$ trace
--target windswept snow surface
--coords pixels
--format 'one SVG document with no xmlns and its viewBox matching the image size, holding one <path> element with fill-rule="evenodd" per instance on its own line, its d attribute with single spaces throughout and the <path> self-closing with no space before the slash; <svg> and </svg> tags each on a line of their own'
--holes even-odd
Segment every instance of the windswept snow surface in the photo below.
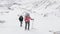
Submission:
<svg viewBox="0 0 60 34">
<path fill-rule="evenodd" d="M 0 6 L 3 6 L 3 7 L 0 7 L 0 21 L 4 21 L 4 23 L 0 23 L 0 34 L 53 34 L 53 32 L 60 31 L 60 8 L 59 8 L 60 7 L 60 1 L 59 0 L 54 0 L 52 1 L 52 0 L 21 0 L 21 1 L 17 0 L 15 1 L 17 4 L 14 5 L 13 2 L 11 6 L 10 3 L 7 4 L 9 6 L 9 8 L 13 9 L 13 10 L 8 9 L 8 7 L 5 4 L 0 4 Z M 24 27 L 25 26 L 25 22 L 23 21 L 23 27 L 20 27 L 20 23 L 18 19 L 20 15 L 23 15 L 23 17 L 25 16 L 25 13 L 30 13 L 30 15 L 34 20 L 31 20 L 31 23 L 30 23 L 30 30 L 28 31 L 28 30 L 25 31 L 25 29 L 24 29 L 25 27 Z M 0 0 L 1 3 L 2 3 L 2 0 Z M 21 4 L 21 5 L 18 5 L 18 4 Z M 7 0 L 5 0 L 6 2 Z M 3 0 L 4 1 L 4 0 Z M 14 1 L 14 0 L 13 1 Z M 9 1 L 8 2 L 9 2 Z M 10 1 L 11 2 L 11 1 Z M 10 6 L 9 5 L 10 5 Z"/>
</svg>

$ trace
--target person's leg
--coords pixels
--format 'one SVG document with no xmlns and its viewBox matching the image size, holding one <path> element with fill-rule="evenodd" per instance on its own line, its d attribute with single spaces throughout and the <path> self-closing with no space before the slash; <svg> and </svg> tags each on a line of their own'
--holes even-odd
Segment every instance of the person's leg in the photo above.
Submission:
<svg viewBox="0 0 60 34">
<path fill-rule="evenodd" d="M 22 21 L 20 21 L 20 25 L 22 28 Z"/>
<path fill-rule="evenodd" d="M 27 22 L 25 22 L 25 31 L 27 28 Z"/>
<path fill-rule="evenodd" d="M 30 22 L 28 22 L 28 31 L 30 27 Z"/>
<path fill-rule="evenodd" d="M 21 21 L 19 20 L 20 23 L 19 24 L 21 27 Z"/>
</svg>

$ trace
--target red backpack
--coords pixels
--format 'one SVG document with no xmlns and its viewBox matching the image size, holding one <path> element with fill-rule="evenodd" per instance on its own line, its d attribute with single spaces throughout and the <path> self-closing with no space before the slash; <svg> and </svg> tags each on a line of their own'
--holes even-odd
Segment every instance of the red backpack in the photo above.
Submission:
<svg viewBox="0 0 60 34">
<path fill-rule="evenodd" d="M 32 19 L 28 16 L 25 17 L 25 22 L 28 22 Z"/>
</svg>

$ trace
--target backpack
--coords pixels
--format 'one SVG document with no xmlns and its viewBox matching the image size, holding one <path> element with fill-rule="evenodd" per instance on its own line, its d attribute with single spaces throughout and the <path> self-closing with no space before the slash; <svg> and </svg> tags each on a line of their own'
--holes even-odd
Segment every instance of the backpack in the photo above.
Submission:
<svg viewBox="0 0 60 34">
<path fill-rule="evenodd" d="M 27 16 L 25 18 L 25 22 L 29 22 L 31 18 Z"/>
<path fill-rule="evenodd" d="M 23 21 L 23 16 L 20 16 L 19 19 L 21 21 Z"/>
</svg>

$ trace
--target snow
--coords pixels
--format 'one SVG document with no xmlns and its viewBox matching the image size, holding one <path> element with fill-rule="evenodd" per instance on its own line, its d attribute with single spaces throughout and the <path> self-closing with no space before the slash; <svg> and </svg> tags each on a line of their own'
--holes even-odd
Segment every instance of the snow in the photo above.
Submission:
<svg viewBox="0 0 60 34">
<path fill-rule="evenodd" d="M 44 0 L 41 0 L 41 1 L 44 1 L 44 2 L 41 3 L 41 5 L 37 1 L 39 1 L 39 0 L 36 0 L 34 1 L 34 0 L 21 0 L 21 1 L 17 0 L 15 2 L 22 5 L 18 5 L 16 4 L 16 5 L 10 5 L 10 7 L 9 8 L 13 9 L 13 10 L 9 10 L 6 5 L 4 5 L 4 2 L 3 5 L 4 7 L 0 7 L 0 21 L 4 22 L 4 23 L 0 23 L 0 34 L 53 34 L 54 32 L 56 32 L 56 31 L 60 31 L 60 8 L 59 7 L 60 7 L 60 4 L 59 4 L 60 2 L 58 2 L 59 0 L 56 0 L 56 3 L 54 3 L 55 0 L 53 1 L 52 0 L 49 0 L 49 3 L 48 0 L 45 0 L 45 1 Z M 20 23 L 18 19 L 20 15 L 23 15 L 23 18 L 25 16 L 25 13 L 30 13 L 31 18 L 33 18 L 34 20 L 31 20 L 31 23 L 30 23 L 30 30 L 29 31 L 27 30 L 25 31 L 25 29 L 24 29 L 25 27 L 24 26 L 25 26 L 25 22 L 23 21 L 23 27 L 20 27 Z M 35 4 L 38 4 L 39 6 L 36 6 Z M 50 2 L 53 4 L 49 5 Z M 7 4 L 8 6 L 11 3 Z M 6 2 L 7 0 L 5 0 Z M 57 10 L 56 8 L 58 8 Z M 10 1 L 11 2 L 11 0 Z M 48 7 L 46 8 L 46 7 Z M 24 1 L 25 1 L 25 2 Z M 36 3 L 35 3 L 36 2 Z M 44 3 L 45 2 L 45 3 Z M 48 2 L 48 3 L 47 2 Z M 5 3 L 6 4 L 6 3 Z M 48 6 L 47 5 L 48 5 Z"/>
</svg>

